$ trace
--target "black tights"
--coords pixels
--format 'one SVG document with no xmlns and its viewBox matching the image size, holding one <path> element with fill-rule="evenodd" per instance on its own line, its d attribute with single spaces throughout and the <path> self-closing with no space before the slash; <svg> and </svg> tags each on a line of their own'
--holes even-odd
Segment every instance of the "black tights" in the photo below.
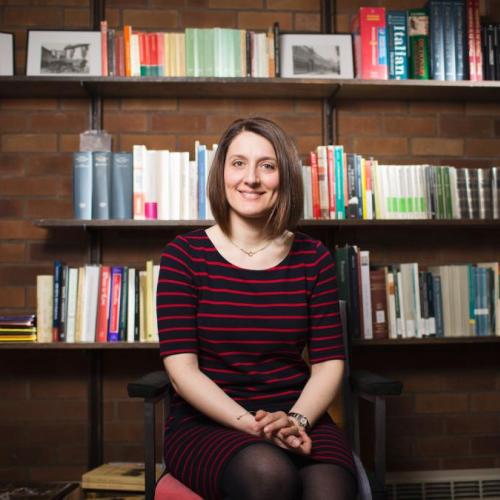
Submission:
<svg viewBox="0 0 500 500">
<path fill-rule="evenodd" d="M 222 489 L 225 500 L 350 500 L 355 498 L 357 486 L 354 477 L 345 469 L 337 465 L 312 462 L 306 458 L 290 454 L 279 448 L 267 443 L 257 443 L 248 446 L 237 453 L 229 462 L 222 478 Z"/>
</svg>

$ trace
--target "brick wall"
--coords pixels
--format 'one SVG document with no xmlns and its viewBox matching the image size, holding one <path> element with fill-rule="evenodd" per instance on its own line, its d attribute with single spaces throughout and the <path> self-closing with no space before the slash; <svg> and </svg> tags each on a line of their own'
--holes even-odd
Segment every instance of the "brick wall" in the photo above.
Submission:
<svg viewBox="0 0 500 500">
<path fill-rule="evenodd" d="M 33 227 L 32 220 L 41 217 L 64 217 L 71 213 L 71 152 L 78 148 L 78 134 L 89 127 L 89 101 L 75 99 L 0 99 L 0 314 L 34 311 L 36 274 L 51 272 L 53 259 L 61 258 L 74 265 L 87 261 L 87 236 L 80 231 L 49 231 Z M 500 436 L 500 409 L 496 395 L 500 387 L 500 374 L 494 362 L 483 363 L 484 355 L 494 355 L 475 346 L 468 358 L 446 345 L 430 356 L 429 349 L 391 349 L 381 352 L 366 349 L 356 352 L 356 363 L 398 376 L 405 384 L 405 395 L 389 402 L 389 469 L 500 466 L 495 454 Z M 0 350 L 0 479 L 77 479 L 86 466 L 86 384 L 88 357 L 81 351 Z M 465 166 L 487 166 L 497 160 L 500 150 L 500 105 L 492 103 L 345 102 L 340 105 L 337 120 L 340 141 L 348 150 L 375 156 L 386 162 L 427 162 Z M 278 121 L 294 136 L 302 156 L 321 141 L 321 104 L 315 100 L 187 99 L 107 99 L 104 104 L 104 127 L 113 134 L 114 150 L 130 150 L 133 143 L 143 143 L 150 147 L 193 151 L 194 139 L 214 143 L 225 126 L 236 117 L 258 113 Z M 320 26 L 319 1 L 299 0 L 108 0 L 106 16 L 113 28 L 129 23 L 140 29 L 180 29 L 186 26 L 219 26 L 261 29 L 278 19 L 283 30 L 318 31 Z M 104 378 L 105 460 L 141 460 L 141 407 L 128 400 L 125 393 L 126 382 L 146 370 L 160 367 L 155 351 L 134 350 L 103 352 Z M 482 260 L 499 259 L 498 248 L 484 240 L 484 233 L 440 238 L 436 247 L 422 245 L 422 240 L 434 241 L 428 233 L 388 235 L 389 241 L 368 230 L 343 236 L 373 251 L 378 262 L 416 254 L 421 262 L 463 261 L 471 250 L 463 240 L 477 241 L 473 254 Z M 33 0 L 0 1 L 0 30 L 16 33 L 16 73 L 24 74 L 26 29 L 85 29 L 91 26 L 88 0 L 62 0 L 44 3 Z M 157 260 L 161 247 L 173 234 L 122 231 L 105 234 L 103 262 L 142 266 L 147 257 Z M 339 31 L 344 31 L 360 2 L 338 0 L 336 24 Z M 364 1 L 401 9 L 420 5 L 423 1 Z M 498 18 L 498 10 L 491 1 L 485 7 Z"/>
</svg>

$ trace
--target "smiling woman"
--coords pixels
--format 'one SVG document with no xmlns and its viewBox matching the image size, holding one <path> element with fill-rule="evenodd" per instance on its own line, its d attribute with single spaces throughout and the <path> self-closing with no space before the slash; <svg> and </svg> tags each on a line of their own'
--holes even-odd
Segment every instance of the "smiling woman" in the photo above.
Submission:
<svg viewBox="0 0 500 500">
<path fill-rule="evenodd" d="M 345 437 L 326 412 L 337 392 L 342 377 L 344 353 L 338 303 L 334 259 L 322 243 L 294 230 L 301 213 L 303 196 L 300 162 L 292 141 L 276 124 L 262 117 L 234 121 L 222 136 L 209 174 L 208 193 L 216 224 L 207 230 L 199 229 L 178 237 L 166 246 L 162 254 L 157 294 L 157 313 L 161 355 L 175 391 L 165 432 L 165 462 L 170 473 L 206 499 L 276 500 L 331 498 L 353 499 L 356 491 L 355 470 L 351 451 Z M 301 355 L 306 345 L 309 353 L 310 369 Z"/>
</svg>

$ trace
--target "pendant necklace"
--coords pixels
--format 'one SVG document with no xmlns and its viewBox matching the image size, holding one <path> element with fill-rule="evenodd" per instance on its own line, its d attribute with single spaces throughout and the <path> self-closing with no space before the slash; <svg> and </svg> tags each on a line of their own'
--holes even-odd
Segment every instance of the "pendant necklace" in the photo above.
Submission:
<svg viewBox="0 0 500 500">
<path fill-rule="evenodd" d="M 256 254 L 264 250 L 268 247 L 269 247 L 273 240 L 268 241 L 264 246 L 256 250 L 247 250 L 243 248 L 240 246 L 230 238 L 229 237 L 230 242 L 235 246 L 241 251 L 247 255 L 247 256 L 252 257 Z"/>
</svg>

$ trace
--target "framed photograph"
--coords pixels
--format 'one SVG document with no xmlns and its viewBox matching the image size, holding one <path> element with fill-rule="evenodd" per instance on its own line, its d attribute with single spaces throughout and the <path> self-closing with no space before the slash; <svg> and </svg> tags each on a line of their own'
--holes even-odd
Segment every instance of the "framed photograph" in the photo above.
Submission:
<svg viewBox="0 0 500 500">
<path fill-rule="evenodd" d="M 280 36 L 281 76 L 291 78 L 338 78 L 347 79 L 354 78 L 352 38 L 350 34 L 284 34 Z"/>
<path fill-rule="evenodd" d="M 98 76 L 102 75 L 101 62 L 101 35 L 99 31 L 76 31 L 68 30 L 60 31 L 38 30 L 29 30 L 28 35 L 26 72 L 27 76 Z"/>
<path fill-rule="evenodd" d="M 12 33 L 0 32 L 0 76 L 14 76 L 14 36 Z"/>
</svg>

